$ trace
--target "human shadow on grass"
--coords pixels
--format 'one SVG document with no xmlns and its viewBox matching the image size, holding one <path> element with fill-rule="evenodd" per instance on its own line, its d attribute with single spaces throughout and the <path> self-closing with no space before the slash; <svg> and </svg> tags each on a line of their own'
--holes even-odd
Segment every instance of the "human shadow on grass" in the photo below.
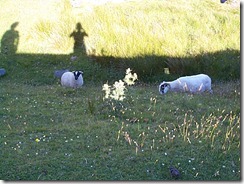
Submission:
<svg viewBox="0 0 244 184">
<path fill-rule="evenodd" d="M 18 46 L 19 42 L 19 33 L 16 29 L 17 25 L 18 27 L 19 22 L 16 22 L 12 24 L 9 30 L 6 31 L 3 35 L 1 41 L 1 54 L 7 55 L 9 56 L 14 55 L 17 51 Z"/>
<path fill-rule="evenodd" d="M 185 57 L 173 57 L 165 55 L 143 55 L 132 57 L 121 57 L 89 55 L 86 54 L 86 47 L 84 41 L 84 37 L 89 36 L 82 27 L 80 23 L 76 23 L 76 30 L 69 35 L 74 38 L 73 54 L 77 54 L 82 62 L 72 62 L 69 54 L 40 54 L 16 53 L 19 41 L 19 33 L 16 29 L 19 23 L 17 21 L 11 25 L 11 29 L 6 31 L 1 40 L 1 44 L 0 65 L 8 71 L 11 70 L 14 77 L 14 72 L 18 73 L 19 67 L 26 71 L 26 75 L 30 72 L 37 72 L 45 78 L 45 76 L 50 76 L 50 70 L 53 70 L 51 76 L 55 70 L 57 70 L 62 72 L 68 69 L 73 70 L 83 70 L 85 77 L 90 76 L 86 79 L 105 81 L 116 79 L 123 77 L 126 69 L 130 68 L 137 73 L 140 80 L 144 82 L 156 82 L 162 80 L 170 80 L 180 76 L 202 73 L 208 74 L 213 80 L 233 80 L 240 79 L 240 60 L 241 56 L 239 50 L 233 50 L 229 49 L 210 53 L 208 52 L 197 55 Z M 31 79 L 33 80 L 34 73 Z M 60 77 L 61 74 L 57 75 Z"/>
<path fill-rule="evenodd" d="M 76 25 L 76 30 L 73 31 L 70 35 L 70 37 L 73 37 L 74 41 L 73 51 L 73 55 L 79 55 L 81 54 L 86 55 L 86 46 L 84 42 L 84 38 L 87 37 L 88 37 L 88 35 L 82 27 L 81 23 L 79 21 Z"/>
</svg>

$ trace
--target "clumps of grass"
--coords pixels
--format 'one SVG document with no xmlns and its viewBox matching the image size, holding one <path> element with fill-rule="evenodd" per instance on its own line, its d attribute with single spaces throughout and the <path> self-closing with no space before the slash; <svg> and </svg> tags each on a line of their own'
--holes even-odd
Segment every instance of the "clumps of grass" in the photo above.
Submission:
<svg viewBox="0 0 244 184">
<path fill-rule="evenodd" d="M 101 55 L 105 53 L 117 57 L 133 57 L 143 55 L 168 55 L 178 57 L 200 54 L 203 51 L 213 52 L 226 49 L 221 43 L 225 41 L 227 37 L 235 36 L 234 40 L 239 38 L 238 34 L 234 35 L 232 31 L 238 29 L 238 21 L 233 18 L 237 13 L 235 10 L 230 10 L 232 15 L 231 19 L 234 23 L 227 21 L 223 22 L 219 17 L 224 20 L 230 19 L 230 14 L 226 15 L 224 10 L 219 4 L 212 1 L 205 2 L 199 1 L 189 1 L 184 3 L 184 6 L 178 6 L 178 2 L 156 1 L 140 1 L 136 2 L 129 2 L 121 4 L 95 7 L 91 13 L 83 15 L 82 13 L 78 14 L 86 26 L 87 25 L 92 32 L 93 29 L 93 36 L 89 38 L 89 43 L 96 43 L 92 46 L 96 49 L 97 55 Z M 229 48 L 239 48 L 238 44 L 232 41 L 228 41 Z M 94 26 L 88 26 L 87 16 L 92 20 Z M 227 26 L 231 24 L 235 26 L 226 30 L 223 25 Z M 202 6 L 204 2 L 207 6 Z M 96 35 L 100 35 L 99 39 Z M 203 27 L 203 24 L 208 26 Z"/>
<path fill-rule="evenodd" d="M 39 53 L 46 52 L 58 53 L 62 54 L 65 53 L 72 52 L 72 46 L 73 44 L 72 39 L 69 38 L 69 35 L 72 31 L 72 27 L 75 27 L 76 22 L 67 22 L 63 23 L 63 20 L 55 20 L 57 21 L 51 20 L 41 20 L 38 22 L 36 22 L 32 29 L 32 33 L 30 37 L 36 41 L 37 42 L 31 52 L 35 51 L 35 52 Z M 49 49 L 49 51 L 46 50 Z"/>
<path fill-rule="evenodd" d="M 239 145 L 240 143 L 239 138 L 240 140 L 240 117 L 236 116 L 231 112 L 222 117 L 222 115 L 218 117 L 213 114 L 211 114 L 207 117 L 203 116 L 200 121 L 201 122 L 197 122 L 192 116 L 192 115 L 185 114 L 184 122 L 180 125 L 178 127 L 180 134 L 184 141 L 186 141 L 191 144 L 192 141 L 205 142 L 203 143 L 210 144 L 211 149 L 215 149 L 215 148 L 219 149 L 217 145 L 223 144 L 222 145 L 223 152 L 225 150 L 230 150 L 230 149 L 233 145 L 229 144 L 231 143 Z M 222 128 L 225 127 L 224 129 Z"/>
<path fill-rule="evenodd" d="M 129 132 L 125 131 L 124 128 L 126 126 L 124 122 L 122 122 L 121 127 L 117 134 L 117 141 L 119 141 L 119 140 L 122 136 L 127 143 L 128 141 L 128 144 L 133 146 L 134 148 L 135 146 L 135 152 L 137 156 L 138 152 L 138 151 L 143 152 L 144 146 L 145 141 L 147 137 L 147 134 L 144 132 L 140 133 L 137 137 L 134 138 L 131 137 L 135 135 L 130 136 Z M 155 148 L 154 147 L 154 141 L 155 141 L 153 138 L 153 146 L 152 144 L 151 149 Z"/>
<path fill-rule="evenodd" d="M 57 3 L 55 3 L 51 6 L 55 6 L 56 10 L 55 15 L 48 19 L 42 18 L 36 20 L 32 26 L 28 40 L 31 42 L 35 40 L 35 46 L 31 48 L 31 52 L 42 53 L 49 53 L 64 54 L 64 53 L 68 54 L 72 52 L 73 45 L 73 41 L 69 36 L 73 30 L 74 30 L 77 23 L 79 22 L 74 15 L 73 16 L 71 5 L 70 7 L 69 1 L 64 1 Z"/>
<path fill-rule="evenodd" d="M 185 114 L 184 118 L 177 123 L 173 122 L 155 123 L 147 123 L 139 122 L 131 124 L 130 122 L 122 121 L 121 126 L 117 133 L 117 142 L 125 142 L 123 143 L 131 148 L 131 155 L 135 154 L 139 158 L 154 154 L 158 155 L 155 163 L 161 164 L 161 169 L 164 170 L 168 169 L 170 163 L 173 161 L 175 165 L 180 171 L 182 175 L 182 179 L 190 178 L 194 180 L 205 179 L 207 174 L 210 180 L 214 180 L 222 178 L 229 178 L 229 176 L 234 176 L 238 177 L 240 173 L 240 166 L 236 163 L 240 163 L 240 155 L 235 152 L 240 148 L 240 117 L 232 112 L 228 113 L 223 111 L 221 116 L 213 114 L 215 113 L 199 118 L 195 117 L 192 111 Z M 223 153 L 225 157 L 230 157 L 227 162 L 220 158 Z M 208 170 L 204 170 L 207 164 Z M 224 175 L 228 172 L 228 177 Z"/>
<path fill-rule="evenodd" d="M 240 148 L 240 117 L 232 112 L 226 114 L 223 110 L 223 115 L 217 116 L 213 114 L 206 116 L 202 116 L 199 121 L 191 112 L 186 113 L 182 121 L 182 124 L 179 120 L 178 124 L 166 122 L 162 124 L 157 122 L 158 126 L 149 124 L 145 125 L 148 128 L 140 130 L 143 132 L 138 133 L 142 140 L 139 142 L 134 139 L 135 135 L 130 132 L 134 130 L 128 129 L 129 125 L 122 122 L 121 128 L 118 132 L 118 139 L 122 136 L 131 145 L 135 144 L 137 154 L 138 148 L 142 148 L 145 144 L 148 147 L 144 149 L 153 149 L 161 147 L 166 147 L 172 145 L 181 143 L 191 145 L 204 145 L 208 147 L 213 150 L 231 151 L 231 149 Z M 145 127 L 143 122 L 137 123 L 141 125 L 139 126 Z M 145 142 L 146 137 L 153 142 Z M 160 135 L 158 134 L 160 131 Z"/>
</svg>

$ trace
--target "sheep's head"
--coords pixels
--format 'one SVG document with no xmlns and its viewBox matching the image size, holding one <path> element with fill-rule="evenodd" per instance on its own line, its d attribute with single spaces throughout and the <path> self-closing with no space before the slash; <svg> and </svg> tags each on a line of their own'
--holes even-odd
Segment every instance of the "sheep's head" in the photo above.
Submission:
<svg viewBox="0 0 244 184">
<path fill-rule="evenodd" d="M 83 72 L 81 71 L 73 71 L 75 78 L 76 81 L 79 77 L 79 76 L 83 74 Z"/>
<path fill-rule="evenodd" d="M 167 82 L 162 82 L 159 86 L 159 90 L 160 94 L 166 94 L 170 88 L 170 84 L 166 83 Z"/>
</svg>

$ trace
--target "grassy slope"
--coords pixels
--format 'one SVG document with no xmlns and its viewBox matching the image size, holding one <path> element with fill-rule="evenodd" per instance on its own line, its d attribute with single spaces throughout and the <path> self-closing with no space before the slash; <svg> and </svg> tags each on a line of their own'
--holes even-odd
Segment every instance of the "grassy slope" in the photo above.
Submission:
<svg viewBox="0 0 244 184">
<path fill-rule="evenodd" d="M 0 30 L 0 37 L 9 28 L 12 23 L 19 21 L 19 25 L 15 28 L 19 31 L 20 37 L 17 53 L 64 54 L 68 54 L 72 53 L 73 41 L 69 36 L 74 29 L 77 23 L 81 23 L 88 36 L 84 39 L 88 54 L 95 56 L 95 61 L 101 63 L 111 61 L 111 58 L 99 58 L 111 56 L 115 57 L 116 63 L 123 63 L 120 61 L 125 61 L 122 71 L 129 66 L 135 69 L 141 79 L 144 77 L 152 80 L 162 80 L 161 76 L 164 72 L 164 68 L 169 67 L 171 73 L 177 76 L 182 75 L 189 75 L 195 73 L 207 73 L 217 80 L 238 79 L 240 71 L 240 12 L 238 8 L 234 8 L 227 4 L 221 4 L 217 1 L 203 1 L 199 0 L 195 1 L 163 1 L 159 0 L 147 1 L 133 1 L 111 4 L 107 4 L 100 6 L 82 6 L 79 8 L 72 8 L 69 2 L 64 0 L 47 2 L 36 1 L 35 6 L 31 5 L 28 1 L 14 2 L 16 1 L 5 1 L 0 25 L 3 29 Z M 83 57 L 78 60 L 82 61 Z"/>
<path fill-rule="evenodd" d="M 95 49 L 97 54 L 105 54 L 121 57 L 133 57 L 137 55 L 146 55 L 151 54 L 177 56 L 186 56 L 191 54 L 196 55 L 202 52 L 212 52 L 229 49 L 240 50 L 240 14 L 237 8 L 231 8 L 231 6 L 212 1 L 173 1 L 162 1 L 154 0 L 152 1 L 136 1 L 112 4 L 108 4 L 101 6 L 92 6 L 77 8 L 73 8 L 69 5 L 69 1 L 57 1 L 45 2 L 37 1 L 34 7 L 28 1 L 24 1 L 13 3 L 16 1 L 7 1 L 3 4 L 4 10 L 1 26 L 6 29 L 1 29 L 0 36 L 15 20 L 20 22 L 18 28 L 21 40 L 18 52 L 39 53 L 59 53 L 63 54 L 72 51 L 72 40 L 68 39 L 68 35 L 73 31 L 77 22 L 81 23 L 89 36 L 86 40 L 88 49 Z M 11 7 L 11 14 L 9 8 L 6 7 Z M 28 46 L 29 44 L 33 47 Z"/>
<path fill-rule="evenodd" d="M 70 62 L 68 53 L 72 52 L 73 41 L 67 37 L 75 27 L 76 22 L 81 22 L 89 36 L 86 40 L 87 48 L 94 48 L 96 55 L 110 55 L 123 58 L 152 54 L 182 57 L 190 55 L 197 55 L 201 52 L 211 53 L 216 51 L 230 49 L 239 50 L 240 43 L 239 34 L 239 11 L 228 6 L 223 6 L 211 1 L 189 1 L 185 2 L 155 1 L 140 3 L 130 2 L 122 4 L 124 8 L 119 5 L 111 5 L 91 8 L 73 9 L 67 3 L 56 6 L 56 1 L 49 2 L 37 1 L 33 5 L 27 1 L 14 1 L 8 0 L 1 5 L 5 13 L 0 22 L 0 36 L 4 33 L 12 23 L 19 21 L 18 30 L 20 34 L 20 43 L 18 47 L 18 55 L 9 58 L 1 56 L 0 64 L 7 69 L 8 74 L 1 78 L 0 91 L 0 121 L 2 125 L 0 132 L 1 144 L 0 173 L 0 179 L 7 180 L 172 180 L 168 168 L 171 163 L 179 169 L 182 175 L 180 180 L 240 180 L 240 84 L 238 82 L 213 83 L 214 94 L 194 95 L 168 93 L 166 96 L 159 96 L 156 85 L 141 84 L 130 88 L 122 107 L 116 103 L 121 112 L 113 111 L 114 106 L 107 102 L 102 101 L 101 84 L 111 79 L 118 80 L 123 76 L 117 75 L 113 69 L 105 70 L 98 65 L 90 64 L 90 60 L 82 56 L 82 61 Z M 53 70 L 68 67 L 72 69 L 81 68 L 85 71 L 85 87 L 78 90 L 60 88 L 59 80 L 53 78 Z M 135 10 L 132 16 L 120 16 L 128 13 L 128 9 Z M 125 139 L 127 134 L 133 140 L 130 145 Z M 195 29 L 191 29 L 186 22 L 187 16 L 192 25 Z M 212 19 L 199 19 L 200 14 Z M 190 43 L 188 32 L 191 33 L 193 39 Z M 212 24 L 207 28 L 200 25 Z M 214 31 L 223 33 L 216 36 Z M 161 30 L 166 36 L 162 38 Z M 124 32 L 129 34 L 124 38 Z M 179 39 L 174 36 L 180 34 Z M 51 55 L 46 53 L 52 53 L 57 55 Z M 147 21 L 136 21 L 142 19 Z M 165 11 L 160 10 L 165 7 Z M 184 11 L 189 9 L 193 11 Z"/>
</svg>

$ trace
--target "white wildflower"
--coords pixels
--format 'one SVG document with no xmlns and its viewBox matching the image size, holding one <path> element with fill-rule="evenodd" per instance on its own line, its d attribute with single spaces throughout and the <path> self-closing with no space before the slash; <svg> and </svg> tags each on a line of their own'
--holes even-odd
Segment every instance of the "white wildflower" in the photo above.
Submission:
<svg viewBox="0 0 244 184">
<path fill-rule="evenodd" d="M 130 86 L 130 85 L 134 85 L 135 81 L 136 79 L 137 81 L 137 74 L 136 73 L 132 74 L 131 71 L 132 71 L 129 67 L 126 71 L 126 75 L 124 79 L 123 79 L 125 83 L 126 81 L 126 84 Z"/>
<path fill-rule="evenodd" d="M 132 70 L 129 68 L 127 69 L 126 70 L 126 75 L 130 73 L 131 73 Z"/>
<path fill-rule="evenodd" d="M 110 98 L 116 100 L 123 101 L 124 98 L 125 100 L 125 88 L 126 90 L 125 84 L 129 85 L 133 85 L 137 79 L 137 75 L 136 73 L 132 74 L 131 71 L 132 71 L 129 67 L 126 71 L 126 74 L 123 80 L 124 81 L 120 80 L 115 82 L 112 87 L 107 84 L 104 84 L 102 90 L 105 91 L 105 95 L 104 99 Z"/>
<path fill-rule="evenodd" d="M 105 98 L 104 96 L 105 100 L 107 97 L 108 99 L 111 91 L 109 84 L 108 86 L 108 84 L 104 84 L 102 90 L 105 91 Z"/>
<path fill-rule="evenodd" d="M 113 89 L 111 96 L 110 94 L 110 97 L 116 100 L 123 101 L 124 97 L 125 99 L 124 92 L 125 88 L 124 83 L 123 81 L 119 80 L 119 82 L 116 81 L 113 86 L 114 87 L 114 91 Z"/>
</svg>

